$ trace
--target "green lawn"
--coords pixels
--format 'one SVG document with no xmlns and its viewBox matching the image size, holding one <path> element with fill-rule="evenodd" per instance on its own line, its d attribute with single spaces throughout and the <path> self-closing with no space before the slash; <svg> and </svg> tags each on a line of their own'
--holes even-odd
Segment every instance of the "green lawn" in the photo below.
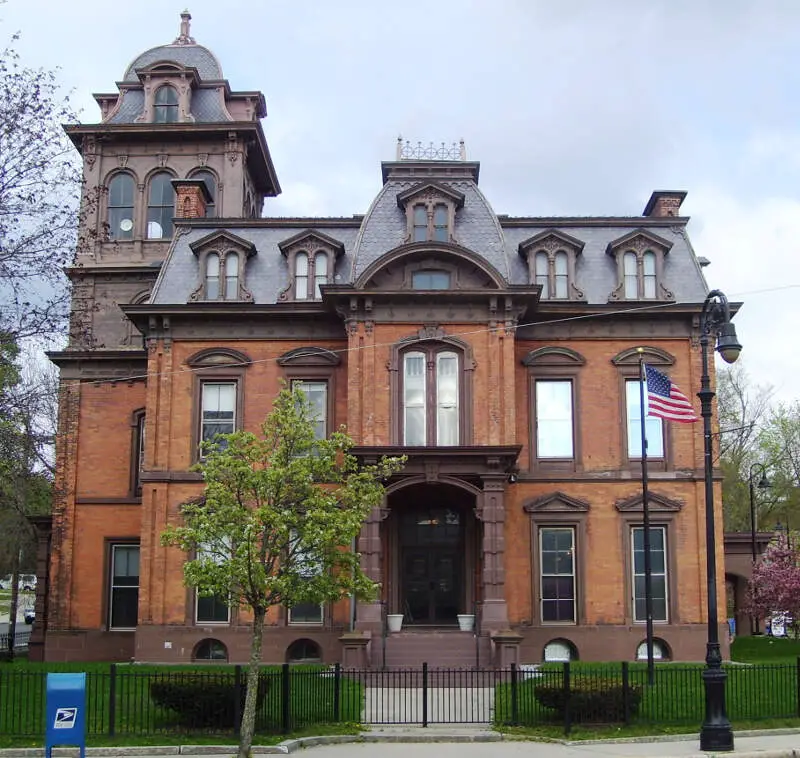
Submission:
<svg viewBox="0 0 800 758">
<path fill-rule="evenodd" d="M 0 734 L 15 738 L 44 735 L 46 672 L 86 671 L 87 675 L 87 732 L 90 744 L 99 744 L 112 733 L 111 668 L 109 664 L 39 664 L 17 662 L 0 667 Z M 189 728 L 181 725 L 175 712 L 155 704 L 150 696 L 150 684 L 155 681 L 200 678 L 208 684 L 224 682 L 233 688 L 234 667 L 182 667 L 118 665 L 113 714 L 115 735 L 148 738 L 173 736 L 178 740 L 190 733 L 194 735 L 218 732 L 230 741 L 233 737 L 231 730 L 219 729 Z M 354 723 L 360 720 L 363 701 L 363 686 L 342 676 L 339 681 L 338 714 L 336 710 L 336 679 L 327 667 L 298 667 L 290 668 L 289 687 L 289 730 L 293 731 L 335 723 Z M 281 667 L 264 667 L 263 674 L 270 682 L 257 716 L 257 729 L 262 736 L 282 736 L 284 690 Z"/>
<path fill-rule="evenodd" d="M 800 655 L 800 639 L 776 638 L 762 635 L 737 637 L 731 645 L 731 658 L 735 661 L 753 663 L 795 663 Z"/>
<path fill-rule="evenodd" d="M 630 714 L 631 727 L 668 727 L 695 726 L 702 721 L 704 714 L 704 689 L 701 673 L 704 665 L 662 664 L 657 665 L 654 685 L 648 687 L 646 665 L 630 664 L 629 684 L 642 695 L 637 713 Z M 728 715 L 732 722 L 758 722 L 764 720 L 797 720 L 800 716 L 798 709 L 798 682 L 796 665 L 764 664 L 755 666 L 727 665 L 726 701 Z M 541 675 L 518 682 L 516 724 L 529 727 L 560 727 L 564 720 L 554 709 L 545 707 L 536 698 L 535 689 L 540 685 L 564 687 L 563 667 L 555 664 L 542 667 Z M 571 668 L 571 682 L 594 688 L 622 684 L 621 664 L 588 664 L 572 663 Z M 513 724 L 511 684 L 498 685 L 496 696 L 496 724 Z"/>
</svg>

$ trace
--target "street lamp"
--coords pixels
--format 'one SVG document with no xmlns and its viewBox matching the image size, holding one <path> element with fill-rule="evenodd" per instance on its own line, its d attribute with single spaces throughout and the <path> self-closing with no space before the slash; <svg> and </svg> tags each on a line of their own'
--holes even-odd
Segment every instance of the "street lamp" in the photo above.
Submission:
<svg viewBox="0 0 800 758">
<path fill-rule="evenodd" d="M 751 531 L 751 547 L 753 568 L 757 560 L 757 529 L 755 503 L 755 497 L 754 476 L 758 470 L 761 474 L 761 478 L 756 486 L 762 490 L 767 489 L 772 486 L 766 475 L 766 469 L 763 463 L 753 463 L 750 467 L 748 480 L 749 486 L 750 521 Z M 759 634 L 759 622 L 757 616 L 753 616 L 751 620 L 753 634 Z"/>
<path fill-rule="evenodd" d="M 709 336 L 713 333 L 716 338 L 716 349 L 727 363 L 734 363 L 741 350 L 731 318 L 727 297 L 720 290 L 712 290 L 707 296 L 703 304 L 700 320 L 700 342 L 702 362 L 701 387 L 699 394 L 704 436 L 704 464 L 708 616 L 706 666 L 702 673 L 705 692 L 705 716 L 700 733 L 700 748 L 705 751 L 732 751 L 734 747 L 732 727 L 726 713 L 725 700 L 725 689 L 726 673 L 722 668 L 722 660 L 720 651 L 717 598 L 716 555 L 716 542 L 713 489 L 712 428 L 711 430 L 712 401 L 715 394 L 710 384 L 708 352 Z"/>
</svg>

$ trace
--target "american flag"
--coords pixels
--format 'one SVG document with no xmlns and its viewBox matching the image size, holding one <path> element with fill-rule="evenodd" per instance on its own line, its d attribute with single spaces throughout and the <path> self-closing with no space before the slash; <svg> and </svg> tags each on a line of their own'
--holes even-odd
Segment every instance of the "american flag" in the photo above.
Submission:
<svg viewBox="0 0 800 758">
<path fill-rule="evenodd" d="M 648 415 L 662 418 L 667 420 L 688 423 L 695 422 L 700 420 L 688 398 L 672 383 L 668 377 L 650 366 L 645 365 L 647 389 L 648 395 Z"/>
</svg>

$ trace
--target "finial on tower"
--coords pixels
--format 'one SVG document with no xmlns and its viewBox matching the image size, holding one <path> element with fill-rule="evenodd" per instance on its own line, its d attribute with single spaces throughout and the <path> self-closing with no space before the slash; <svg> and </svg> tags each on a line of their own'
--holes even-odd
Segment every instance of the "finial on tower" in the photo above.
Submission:
<svg viewBox="0 0 800 758">
<path fill-rule="evenodd" d="M 173 44 L 178 45 L 192 45 L 197 44 L 195 40 L 190 34 L 190 27 L 191 15 L 187 8 L 181 14 L 180 35 L 174 40 Z"/>
<path fill-rule="evenodd" d="M 404 141 L 402 136 L 398 136 L 396 151 L 396 160 L 425 160 L 466 161 L 466 149 L 463 137 L 458 143 L 454 142 L 448 145 L 444 142 L 437 146 L 432 142 L 425 146 L 420 140 L 415 146 L 408 140 Z"/>
</svg>

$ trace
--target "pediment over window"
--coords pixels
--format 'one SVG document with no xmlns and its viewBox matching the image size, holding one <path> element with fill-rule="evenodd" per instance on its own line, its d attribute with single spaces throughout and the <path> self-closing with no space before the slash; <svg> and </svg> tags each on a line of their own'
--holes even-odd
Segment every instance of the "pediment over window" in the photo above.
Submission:
<svg viewBox="0 0 800 758">
<path fill-rule="evenodd" d="M 291 237 L 278 243 L 278 246 L 284 256 L 288 257 L 293 253 L 299 250 L 310 251 L 308 250 L 322 249 L 332 251 L 337 258 L 344 253 L 344 244 L 340 241 L 321 232 L 311 229 L 306 229 Z"/>
<path fill-rule="evenodd" d="M 572 497 L 560 491 L 558 491 L 539 497 L 524 504 L 523 510 L 528 513 L 584 513 L 589 511 L 590 505 L 588 501 L 581 499 Z"/>
<path fill-rule="evenodd" d="M 526 366 L 538 366 L 542 365 L 553 366 L 567 366 L 584 365 L 586 361 L 584 357 L 579 353 L 567 347 L 554 347 L 548 346 L 531 351 L 521 360 L 522 364 Z"/>
<path fill-rule="evenodd" d="M 639 356 L 643 355 L 645 362 L 649 364 L 669 366 L 674 365 L 676 361 L 675 357 L 669 353 L 659 348 L 650 346 L 643 346 L 640 348 L 631 348 L 621 351 L 611 359 L 612 364 L 616 366 L 628 366 L 637 365 L 639 361 Z"/>
<path fill-rule="evenodd" d="M 336 366 L 340 364 L 341 360 L 339 354 L 324 348 L 313 346 L 296 348 L 285 353 L 276 360 L 279 366 Z"/>
<path fill-rule="evenodd" d="M 648 495 L 648 510 L 652 512 L 677 512 L 682 510 L 684 503 L 680 500 L 674 499 L 656 492 L 650 491 Z M 620 512 L 643 512 L 643 500 L 642 493 L 640 492 L 627 498 L 622 499 L 615 501 L 615 508 Z"/>
<path fill-rule="evenodd" d="M 186 364 L 192 367 L 211 367 L 215 368 L 236 366 L 241 367 L 249 365 L 252 361 L 245 353 L 229 348 L 212 347 L 200 351 L 187 358 Z"/>
<path fill-rule="evenodd" d="M 188 81 L 192 85 L 197 85 L 200 80 L 198 70 L 193 67 L 182 66 L 173 61 L 165 60 L 161 60 L 136 69 L 136 73 L 141 83 L 146 84 L 148 79 L 159 78 L 163 77 L 173 79 L 177 81 Z"/>
<path fill-rule="evenodd" d="M 205 236 L 189 245 L 195 255 L 199 256 L 204 252 L 211 248 L 218 248 L 232 249 L 238 252 L 243 252 L 248 258 L 257 253 L 255 245 L 252 242 L 230 232 L 223 230 L 217 230 Z"/>
<path fill-rule="evenodd" d="M 422 272 L 440 272 L 447 275 L 448 286 L 436 288 L 451 290 L 472 290 L 501 289 L 505 287 L 504 277 L 490 263 L 463 247 L 450 243 L 419 242 L 404 245 L 386 254 L 369 266 L 355 284 L 360 289 L 405 290 L 421 289 L 415 286 L 415 274 Z"/>
<path fill-rule="evenodd" d="M 630 249 L 637 253 L 641 253 L 647 250 L 656 249 L 667 254 L 674 244 L 668 240 L 645 229 L 638 229 L 628 233 L 621 237 L 608 243 L 607 249 L 607 253 L 614 256 L 620 248 Z"/>
<path fill-rule="evenodd" d="M 572 236 L 558 230 L 546 230 L 519 243 L 518 252 L 523 258 L 527 259 L 530 251 L 542 249 L 548 252 L 563 249 L 571 250 L 576 254 L 581 253 L 586 243 Z"/>
<path fill-rule="evenodd" d="M 457 208 L 461 208 L 465 200 L 465 195 L 451 187 L 435 182 L 424 182 L 416 185 L 402 192 L 397 194 L 397 203 L 400 208 L 405 208 L 411 202 L 417 200 L 423 201 L 444 200 L 448 200 Z"/>
<path fill-rule="evenodd" d="M 518 253 L 528 263 L 529 284 L 539 286 L 541 300 L 584 300 L 584 293 L 576 284 L 576 258 L 582 251 L 584 246 L 583 242 L 559 230 L 546 230 L 521 242 L 518 247 Z"/>
</svg>

